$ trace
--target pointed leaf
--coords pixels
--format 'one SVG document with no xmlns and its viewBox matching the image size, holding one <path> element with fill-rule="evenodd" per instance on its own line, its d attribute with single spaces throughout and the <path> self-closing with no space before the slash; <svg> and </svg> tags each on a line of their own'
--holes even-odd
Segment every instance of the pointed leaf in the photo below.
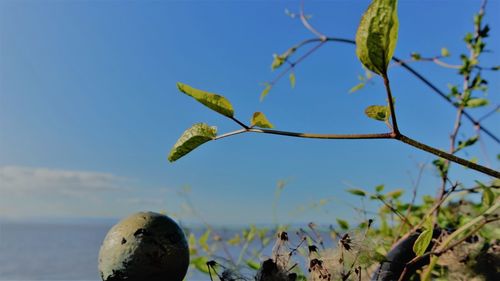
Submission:
<svg viewBox="0 0 500 281">
<path fill-rule="evenodd" d="M 260 264 L 250 259 L 246 259 L 248 260 L 245 260 L 246 265 L 251 269 L 256 270 L 258 270 L 260 268 Z"/>
<path fill-rule="evenodd" d="M 196 89 L 188 85 L 178 82 L 177 86 L 179 90 L 187 95 L 192 97 L 201 103 L 213 110 L 219 113 L 228 117 L 233 117 L 234 113 L 233 107 L 229 101 L 224 97 L 220 95 L 212 93 L 207 92 L 202 90 Z"/>
<path fill-rule="evenodd" d="M 432 239 L 433 231 L 432 229 L 427 229 L 420 234 L 416 240 L 413 246 L 413 250 L 416 255 L 418 256 L 422 256 L 426 251 Z"/>
<path fill-rule="evenodd" d="M 208 260 L 206 257 L 200 256 L 199 257 L 193 258 L 190 263 L 194 266 L 197 270 L 206 274 L 209 274 L 209 272 L 207 264 Z"/>
<path fill-rule="evenodd" d="M 207 229 L 199 239 L 199 243 L 202 248 L 207 252 L 209 251 L 208 239 L 209 239 L 211 231 L 210 229 Z"/>
<path fill-rule="evenodd" d="M 383 185 L 379 185 L 375 187 L 376 192 L 378 193 L 382 191 L 383 191 L 385 186 Z"/>
<path fill-rule="evenodd" d="M 336 218 L 337 223 L 341 229 L 346 230 L 350 229 L 349 228 L 349 225 L 347 221 L 337 218 L 337 220 Z"/>
<path fill-rule="evenodd" d="M 262 128 L 272 128 L 274 127 L 272 123 L 270 123 L 266 116 L 261 112 L 255 112 L 253 115 L 251 122 L 251 126 L 254 127 L 254 126 Z"/>
<path fill-rule="evenodd" d="M 441 56 L 444 57 L 449 57 L 450 55 L 450 53 L 448 49 L 443 47 L 441 50 Z"/>
<path fill-rule="evenodd" d="M 294 54 L 297 49 L 296 47 L 292 47 L 280 55 L 276 54 L 273 54 L 273 61 L 271 65 L 271 68 L 273 71 L 278 68 L 282 66 L 291 55 Z"/>
<path fill-rule="evenodd" d="M 364 190 L 360 189 L 348 189 L 347 192 L 351 193 L 351 194 L 364 197 L 365 195 L 366 197 L 366 192 Z"/>
<path fill-rule="evenodd" d="M 459 141 L 457 146 L 456 151 L 458 151 L 467 147 L 471 146 L 475 144 L 479 138 L 478 134 L 464 141 Z"/>
<path fill-rule="evenodd" d="M 289 76 L 289 77 L 291 88 L 295 88 L 296 81 L 296 77 L 294 72 L 291 72 Z"/>
<path fill-rule="evenodd" d="M 397 0 L 373 0 L 364 14 L 359 25 L 356 35 L 356 54 L 365 67 L 372 71 L 381 75 L 385 75 L 390 61 L 393 55 L 397 41 L 398 33 Z"/>
<path fill-rule="evenodd" d="M 266 86 L 262 92 L 261 93 L 260 97 L 260 101 L 263 101 L 264 99 L 268 94 L 271 89 L 272 86 L 271 85 L 266 83 L 265 86 Z"/>
<path fill-rule="evenodd" d="M 481 98 L 470 98 L 466 103 L 465 107 L 473 108 L 477 107 L 481 107 L 489 104 L 489 102 L 487 99 Z"/>
<path fill-rule="evenodd" d="M 364 88 L 365 84 L 365 82 L 362 82 L 352 87 L 349 91 L 349 93 L 353 93 L 363 88 Z"/>
<path fill-rule="evenodd" d="M 404 192 L 404 190 L 402 189 L 398 189 L 391 191 L 386 194 L 386 196 L 391 198 L 394 199 L 398 199 Z"/>
<path fill-rule="evenodd" d="M 491 189 L 490 187 L 484 187 L 483 189 L 482 198 L 482 202 L 483 206 L 489 207 L 494 203 L 495 199 L 495 195 Z"/>
<path fill-rule="evenodd" d="M 373 105 L 368 107 L 365 110 L 365 114 L 370 118 L 380 121 L 387 121 L 389 117 L 389 110 L 388 106 Z"/>
<path fill-rule="evenodd" d="M 171 162 L 175 161 L 187 154 L 202 144 L 215 138 L 217 130 L 216 127 L 212 127 L 204 123 L 199 123 L 194 125 L 190 128 L 185 131 L 175 144 L 170 153 L 167 159 Z"/>
<path fill-rule="evenodd" d="M 416 61 L 422 60 L 420 59 L 423 57 L 421 57 L 420 53 L 414 52 L 411 53 L 411 58 Z"/>
<path fill-rule="evenodd" d="M 273 54 L 273 61 L 271 65 L 271 69 L 274 70 L 282 66 L 285 61 L 286 61 L 287 57 L 281 55 L 275 54 Z"/>
</svg>

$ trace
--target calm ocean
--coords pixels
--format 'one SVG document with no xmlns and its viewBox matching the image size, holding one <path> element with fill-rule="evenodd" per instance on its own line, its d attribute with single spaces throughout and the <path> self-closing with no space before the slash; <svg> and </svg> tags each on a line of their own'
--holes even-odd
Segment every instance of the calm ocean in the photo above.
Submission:
<svg viewBox="0 0 500 281">
<path fill-rule="evenodd" d="M 102 241 L 113 223 L 94 222 L 84 223 L 24 223 L 0 222 L 0 280 L 85 280 L 100 281 L 97 266 L 98 252 Z M 208 277 L 190 272 L 189 281 L 205 281 Z"/>
</svg>

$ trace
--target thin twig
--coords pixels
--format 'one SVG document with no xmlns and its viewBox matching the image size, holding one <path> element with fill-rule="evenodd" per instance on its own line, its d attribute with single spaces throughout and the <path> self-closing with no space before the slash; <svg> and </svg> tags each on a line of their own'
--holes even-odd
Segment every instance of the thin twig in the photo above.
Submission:
<svg viewBox="0 0 500 281">
<path fill-rule="evenodd" d="M 457 108 L 457 105 L 442 91 L 435 85 L 417 71 L 402 60 L 394 56 L 392 60 L 408 71 L 451 105 Z M 309 44 L 316 42 L 333 42 L 344 43 L 348 44 L 355 45 L 355 41 L 350 39 L 332 37 L 328 37 L 324 40 L 317 38 L 311 38 L 303 41 L 295 46 L 296 49 Z M 477 126 L 480 130 L 486 134 L 496 142 L 500 144 L 500 138 L 493 133 L 489 130 L 480 124 L 480 121 L 474 118 L 468 111 L 464 110 L 463 114 L 466 119 L 470 121 L 473 125 Z M 288 72 L 297 64 L 296 62 L 293 66 L 286 69 L 279 74 L 270 84 L 274 85 L 276 83 Z M 299 61 L 303 60 L 305 58 L 301 58 Z"/>
<path fill-rule="evenodd" d="M 383 203 L 384 205 L 390 209 L 392 213 L 396 214 L 400 219 L 400 220 L 406 224 L 411 228 L 413 227 L 413 226 L 403 214 L 402 214 L 391 205 L 386 202 L 381 196 L 377 196 L 377 199 Z"/>
<path fill-rule="evenodd" d="M 324 41 L 326 40 L 326 36 L 321 33 L 314 28 L 308 21 L 305 15 L 304 10 L 304 0 L 301 1 L 300 13 L 300 17 L 301 21 L 306 28 L 307 29 L 315 35 L 322 41 Z"/>
<path fill-rule="evenodd" d="M 484 115 L 478 119 L 478 122 L 481 122 L 487 118 L 491 116 L 495 113 L 500 110 L 500 105 L 498 105 L 489 112 Z"/>
</svg>

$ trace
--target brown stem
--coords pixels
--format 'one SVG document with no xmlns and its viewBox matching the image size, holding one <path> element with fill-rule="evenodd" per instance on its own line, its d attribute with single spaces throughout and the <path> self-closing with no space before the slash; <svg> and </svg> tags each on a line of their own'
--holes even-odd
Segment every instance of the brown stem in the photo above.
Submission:
<svg viewBox="0 0 500 281">
<path fill-rule="evenodd" d="M 490 176 L 500 179 L 500 172 L 494 170 L 478 164 L 472 162 L 464 159 L 443 151 L 427 145 L 419 142 L 404 135 L 401 134 L 394 137 L 398 140 L 417 148 L 428 152 L 447 160 L 452 161 L 461 165 L 468 168 L 478 171 Z"/>
<path fill-rule="evenodd" d="M 389 78 L 388 78 L 387 74 L 383 74 L 382 76 L 386 90 L 388 101 L 390 112 L 392 123 L 392 131 L 395 136 L 400 134 L 397 123 L 396 114 L 394 106 L 394 101 L 392 95 Z"/>
</svg>

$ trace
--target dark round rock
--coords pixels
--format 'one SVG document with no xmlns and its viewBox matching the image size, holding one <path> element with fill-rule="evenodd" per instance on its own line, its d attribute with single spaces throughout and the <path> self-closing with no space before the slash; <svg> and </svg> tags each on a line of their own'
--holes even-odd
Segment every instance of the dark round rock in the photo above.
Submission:
<svg viewBox="0 0 500 281">
<path fill-rule="evenodd" d="M 137 280 L 166 281 L 182 281 L 186 274 L 189 263 L 189 248 L 184 233 L 177 223 L 167 216 L 151 212 L 140 212 L 127 217 L 111 228 L 104 240 L 99 253 L 99 271 L 103 281 L 115 281 L 122 280 L 133 281 Z"/>
</svg>

